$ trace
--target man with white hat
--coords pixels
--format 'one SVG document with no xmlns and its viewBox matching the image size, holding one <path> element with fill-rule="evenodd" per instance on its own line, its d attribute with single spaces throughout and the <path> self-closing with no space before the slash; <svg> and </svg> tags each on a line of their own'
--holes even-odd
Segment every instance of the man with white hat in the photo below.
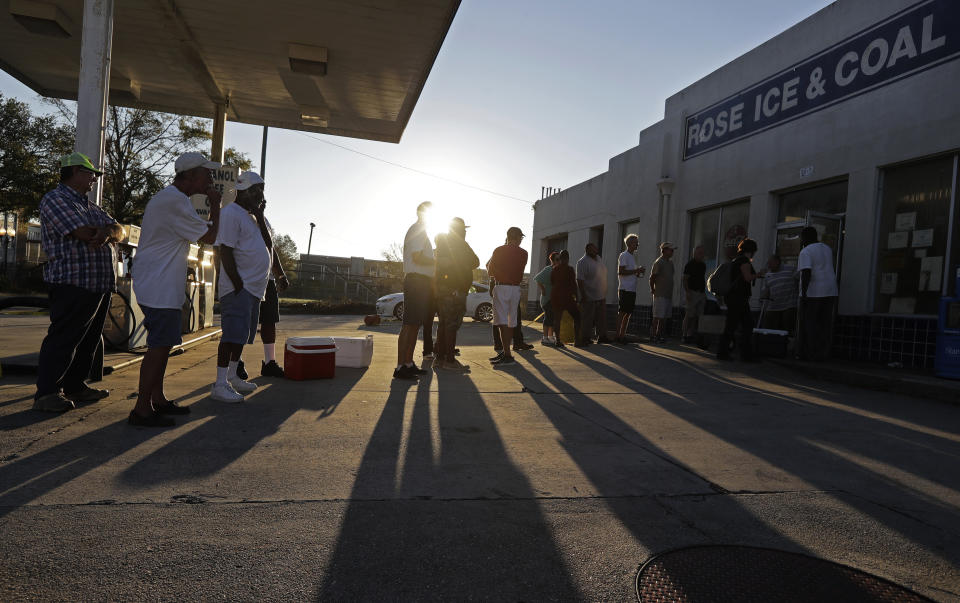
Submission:
<svg viewBox="0 0 960 603">
<path fill-rule="evenodd" d="M 674 286 L 674 266 L 671 259 L 677 246 L 670 242 L 661 242 L 659 246 L 660 255 L 653 264 L 649 279 L 651 294 L 653 299 L 652 320 L 650 331 L 650 340 L 654 343 L 667 343 L 664 334 L 666 321 L 671 318 L 673 307 L 672 298 Z"/>
<path fill-rule="evenodd" d="M 82 153 L 73 153 L 60 159 L 60 184 L 40 201 L 41 244 L 49 259 L 44 267 L 44 280 L 49 290 L 50 326 L 40 350 L 34 409 L 47 412 L 62 412 L 75 408 L 75 402 L 95 402 L 110 394 L 107 390 L 92 389 L 85 384 L 101 339 L 103 326 L 115 285 L 116 258 L 112 244 L 123 237 L 123 231 L 113 218 L 86 197 L 101 172 Z"/>
<path fill-rule="evenodd" d="M 127 419 L 129 423 L 136 426 L 167 427 L 175 424 L 170 415 L 188 414 L 191 410 L 167 399 L 163 390 L 164 375 L 171 347 L 181 344 L 182 307 L 184 303 L 189 249 L 193 242 L 212 243 L 216 239 L 220 217 L 220 194 L 213 186 L 212 171 L 222 165 L 209 160 L 199 153 L 189 151 L 175 161 L 175 177 L 172 183 L 152 197 L 145 208 L 140 239 L 132 269 L 134 294 L 143 312 L 146 329 L 148 350 L 141 364 L 137 403 Z M 210 200 L 210 221 L 198 216 L 189 196 L 205 193 Z"/>
<path fill-rule="evenodd" d="M 253 343 L 257 332 L 260 304 L 264 299 L 272 263 L 272 243 L 263 214 L 264 180 L 256 172 L 245 172 L 238 177 L 236 201 L 223 209 L 216 244 L 219 248 L 221 267 L 218 292 L 220 301 L 222 334 L 218 352 L 217 377 L 211 391 L 211 397 L 216 400 L 233 403 L 243 401 L 243 394 L 253 392 L 258 385 L 247 381 L 237 375 L 237 366 L 244 345 Z"/>
</svg>

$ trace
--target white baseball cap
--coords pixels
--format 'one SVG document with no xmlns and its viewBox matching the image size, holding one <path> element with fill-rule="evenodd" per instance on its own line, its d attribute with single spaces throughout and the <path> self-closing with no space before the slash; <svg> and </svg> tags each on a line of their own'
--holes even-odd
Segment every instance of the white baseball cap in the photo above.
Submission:
<svg viewBox="0 0 960 603">
<path fill-rule="evenodd" d="M 258 173 L 253 171 L 245 171 L 239 176 L 237 181 L 236 190 L 246 190 L 258 184 L 264 184 L 264 181 Z"/>
<path fill-rule="evenodd" d="M 175 172 L 179 174 L 201 166 L 210 169 L 216 169 L 221 167 L 220 163 L 209 160 L 200 153 L 196 152 L 188 152 L 181 155 L 175 162 Z"/>
</svg>

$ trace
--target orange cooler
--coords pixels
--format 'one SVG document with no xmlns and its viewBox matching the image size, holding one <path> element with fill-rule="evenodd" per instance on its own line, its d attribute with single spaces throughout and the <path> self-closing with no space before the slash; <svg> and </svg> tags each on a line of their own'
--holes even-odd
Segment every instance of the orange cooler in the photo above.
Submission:
<svg viewBox="0 0 960 603">
<path fill-rule="evenodd" d="M 286 340 L 284 356 L 284 372 L 286 377 L 293 380 L 298 380 L 332 378 L 335 376 L 336 353 L 337 347 L 333 338 L 327 337 L 290 337 Z"/>
</svg>

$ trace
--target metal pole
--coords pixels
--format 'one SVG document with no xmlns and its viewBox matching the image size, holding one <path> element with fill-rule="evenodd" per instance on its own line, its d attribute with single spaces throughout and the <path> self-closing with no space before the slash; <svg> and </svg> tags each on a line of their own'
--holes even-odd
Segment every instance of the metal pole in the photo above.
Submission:
<svg viewBox="0 0 960 603">
<path fill-rule="evenodd" d="M 80 63 L 77 102 L 77 124 L 75 150 L 88 156 L 93 164 L 102 169 L 104 156 L 105 134 L 111 59 L 114 0 L 84 0 Z M 102 198 L 103 179 L 97 179 L 93 193 L 93 201 L 99 205 Z"/>
<path fill-rule="evenodd" d="M 212 161 L 223 163 L 224 149 L 226 110 L 227 106 L 226 103 L 216 103 L 214 106 L 214 120 L 211 147 L 211 157 Z"/>
<path fill-rule="evenodd" d="M 260 168 L 260 174 L 261 178 L 265 178 L 266 155 L 267 151 L 268 127 L 264 125 L 262 136 L 262 146 Z"/>
<path fill-rule="evenodd" d="M 310 222 L 310 232 L 308 242 L 308 250 L 307 255 L 310 255 L 310 252 L 312 244 L 312 236 L 313 230 L 315 227 L 315 223 Z"/>
</svg>

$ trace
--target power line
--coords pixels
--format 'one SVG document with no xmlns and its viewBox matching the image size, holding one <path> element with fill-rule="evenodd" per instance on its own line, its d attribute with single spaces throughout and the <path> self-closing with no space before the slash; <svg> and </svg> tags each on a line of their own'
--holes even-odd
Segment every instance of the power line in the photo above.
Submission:
<svg viewBox="0 0 960 603">
<path fill-rule="evenodd" d="M 363 156 L 370 159 L 426 176 L 458 185 L 467 188 L 513 200 L 518 201 L 533 207 L 534 203 L 524 199 L 480 187 L 435 174 L 424 171 L 394 162 L 345 146 L 314 136 L 306 132 L 300 131 L 294 131 L 297 133 L 322 143 Z"/>
</svg>

